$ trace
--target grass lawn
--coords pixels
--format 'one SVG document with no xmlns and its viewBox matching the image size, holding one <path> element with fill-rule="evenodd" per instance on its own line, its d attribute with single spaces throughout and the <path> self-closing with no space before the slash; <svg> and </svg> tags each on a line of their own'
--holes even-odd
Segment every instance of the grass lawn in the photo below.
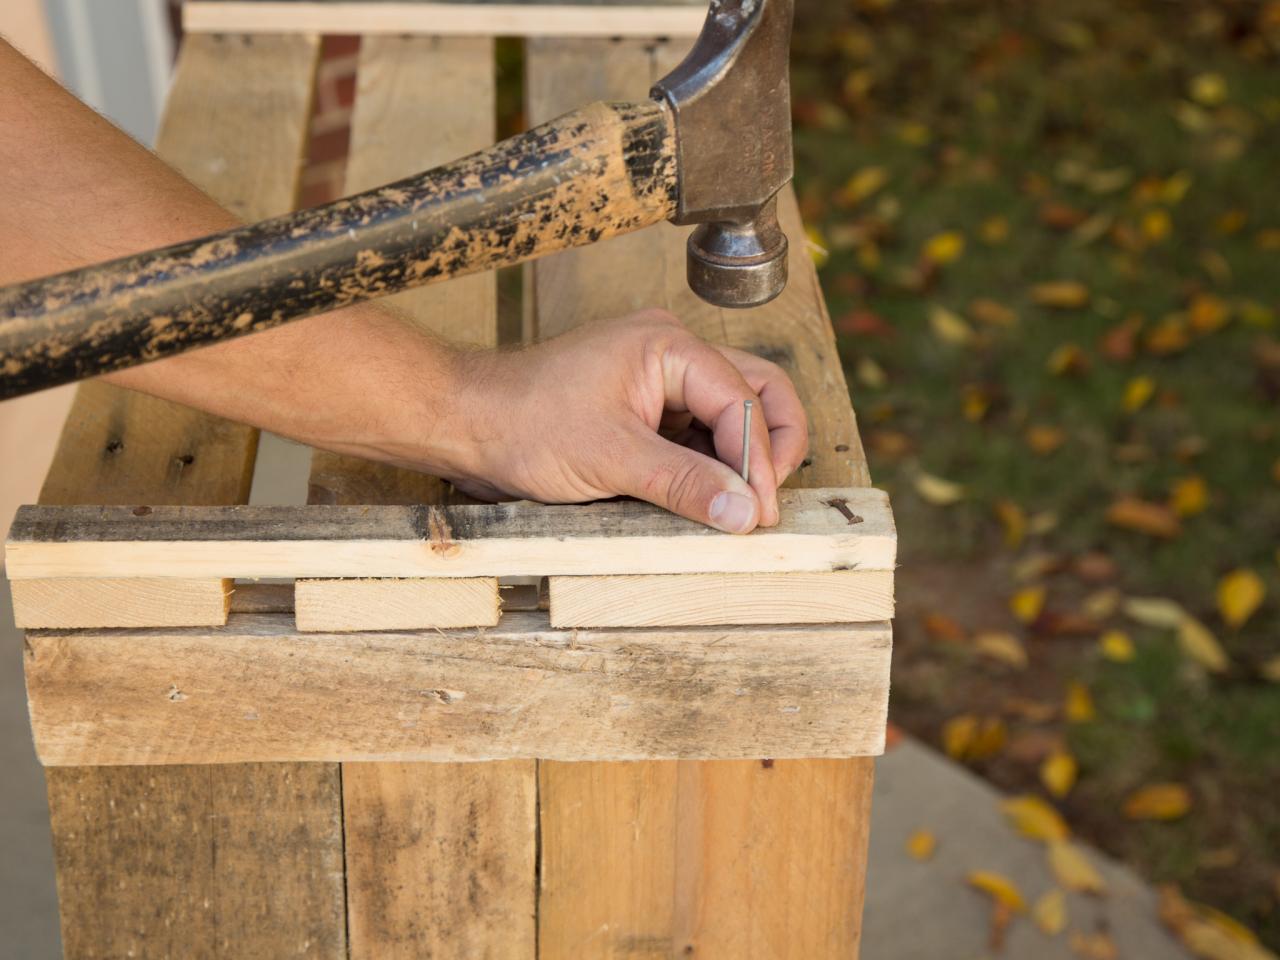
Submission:
<svg viewBox="0 0 1280 960">
<path fill-rule="evenodd" d="M 799 0 L 795 62 L 797 178 L 876 481 L 894 494 L 904 552 L 893 711 L 895 721 L 965 760 L 1006 789 L 1049 797 L 1079 835 L 1251 927 L 1270 947 L 1280 947 L 1280 424 L 1280 3 L 1077 0 L 1063 4 L 984 0 Z M 1056 797 L 1041 780 L 1046 757 L 1073 758 L 1079 777 Z M 1134 792 L 1166 784 L 1153 807 Z"/>
</svg>

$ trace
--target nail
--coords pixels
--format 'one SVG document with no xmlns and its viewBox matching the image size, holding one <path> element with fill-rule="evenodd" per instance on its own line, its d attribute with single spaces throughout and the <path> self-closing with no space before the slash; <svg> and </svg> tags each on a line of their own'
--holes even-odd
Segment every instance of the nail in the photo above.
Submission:
<svg viewBox="0 0 1280 960">
<path fill-rule="evenodd" d="M 735 493 L 725 491 L 716 495 L 710 506 L 709 517 L 712 525 L 726 533 L 745 533 L 754 526 L 756 519 L 756 506 L 751 498 Z"/>
<path fill-rule="evenodd" d="M 743 403 L 744 411 L 743 445 L 741 474 L 744 481 L 749 483 L 750 477 L 750 454 L 751 450 L 750 437 L 753 401 L 747 400 Z"/>
</svg>

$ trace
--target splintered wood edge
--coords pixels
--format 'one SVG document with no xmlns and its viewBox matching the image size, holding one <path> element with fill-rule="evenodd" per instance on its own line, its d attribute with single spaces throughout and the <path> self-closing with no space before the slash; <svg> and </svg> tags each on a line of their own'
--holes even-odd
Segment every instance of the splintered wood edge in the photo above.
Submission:
<svg viewBox="0 0 1280 960">
<path fill-rule="evenodd" d="M 376 34 L 452 36 L 583 37 L 693 37 L 699 33 L 706 19 L 706 4 L 668 5 L 625 4 L 612 6 L 546 3 L 529 4 L 412 2 L 279 2 L 219 0 L 215 2 L 192 0 L 182 6 L 183 29 L 189 33 L 263 33 Z"/>
<path fill-rule="evenodd" d="M 295 585 L 295 607 L 297 630 L 305 632 L 352 632 L 368 630 L 492 627 L 498 624 L 501 613 L 498 579 L 489 578 L 319 579 L 298 580 Z"/>
<path fill-rule="evenodd" d="M 554 630 L 543 613 L 512 613 L 492 630 L 302 634 L 287 615 L 234 615 L 222 629 L 161 629 L 114 631 L 31 631 L 24 651 L 31 716 L 39 756 L 46 765 L 114 765 L 313 761 L 481 761 L 507 759 L 597 760 L 840 757 L 878 755 L 884 747 L 892 637 L 888 624 L 598 630 Z"/>
<path fill-rule="evenodd" d="M 783 522 L 744 537 L 720 533 L 647 504 L 610 502 L 571 507 L 525 503 L 431 507 L 381 506 L 355 507 L 21 507 L 5 547 L 9 579 L 73 577 L 389 578 L 803 572 L 894 569 L 897 536 L 886 494 L 873 489 L 780 490 Z"/>
</svg>

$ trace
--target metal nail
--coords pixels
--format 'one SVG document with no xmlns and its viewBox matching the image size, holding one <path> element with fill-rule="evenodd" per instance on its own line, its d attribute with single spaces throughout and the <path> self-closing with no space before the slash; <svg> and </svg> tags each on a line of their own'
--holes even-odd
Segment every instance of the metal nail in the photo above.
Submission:
<svg viewBox="0 0 1280 960">
<path fill-rule="evenodd" d="M 743 447 L 742 460 L 742 477 L 744 481 L 749 483 L 750 471 L 750 441 L 753 400 L 746 400 L 743 405 L 744 409 Z"/>
</svg>

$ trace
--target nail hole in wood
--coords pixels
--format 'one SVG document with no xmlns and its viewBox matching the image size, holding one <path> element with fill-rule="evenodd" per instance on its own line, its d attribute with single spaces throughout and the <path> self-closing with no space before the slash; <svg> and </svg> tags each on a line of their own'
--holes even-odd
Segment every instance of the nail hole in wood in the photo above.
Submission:
<svg viewBox="0 0 1280 960">
<path fill-rule="evenodd" d="M 122 440 L 114 439 L 107 442 L 105 449 L 108 454 L 114 454 L 123 450 L 124 444 Z"/>
<path fill-rule="evenodd" d="M 834 447 L 836 452 L 848 452 L 849 446 L 845 444 L 839 444 Z"/>
</svg>

